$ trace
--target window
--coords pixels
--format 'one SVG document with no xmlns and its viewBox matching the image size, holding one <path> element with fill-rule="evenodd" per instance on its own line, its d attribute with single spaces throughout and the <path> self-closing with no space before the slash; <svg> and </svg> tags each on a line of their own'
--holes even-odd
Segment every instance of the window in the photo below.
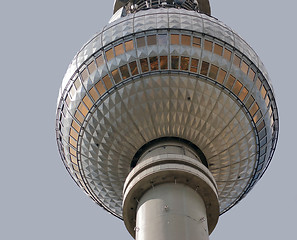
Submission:
<svg viewBox="0 0 297 240">
<path fill-rule="evenodd" d="M 126 65 L 124 65 L 120 67 L 120 69 L 122 77 L 124 80 L 130 77 L 130 72 L 129 74 L 128 66 Z"/>
<path fill-rule="evenodd" d="M 102 96 L 105 92 L 106 91 L 103 84 L 101 80 L 97 82 L 95 86 L 100 95 Z"/>
<path fill-rule="evenodd" d="M 255 73 L 253 69 L 250 69 L 248 74 L 248 78 L 249 77 L 251 81 L 254 81 L 255 75 Z"/>
<path fill-rule="evenodd" d="M 214 80 L 218 77 L 217 76 L 219 68 L 217 66 L 213 65 L 211 65 L 209 73 L 209 77 Z"/>
<path fill-rule="evenodd" d="M 81 77 L 83 81 L 87 80 L 88 76 L 87 68 L 86 68 L 82 71 L 81 76 Z"/>
<path fill-rule="evenodd" d="M 84 104 L 86 105 L 88 109 L 92 109 L 90 108 L 94 105 L 93 104 L 89 97 L 86 95 L 83 99 Z"/>
<path fill-rule="evenodd" d="M 204 43 L 204 49 L 208 51 L 212 51 L 212 47 L 213 43 L 211 41 L 207 40 L 205 40 Z"/>
<path fill-rule="evenodd" d="M 83 123 L 84 119 L 83 115 L 77 110 L 75 113 L 75 115 L 74 115 L 77 120 L 81 123 Z"/>
<path fill-rule="evenodd" d="M 77 159 L 77 158 L 71 155 L 70 158 L 71 158 L 71 162 L 77 165 L 78 164 Z M 70 149 L 72 149 L 71 146 Z"/>
<path fill-rule="evenodd" d="M 245 74 L 249 73 L 248 72 L 249 67 L 247 63 L 244 61 L 242 61 L 241 68 L 242 72 Z"/>
<path fill-rule="evenodd" d="M 188 71 L 189 69 L 189 59 L 190 61 L 189 57 L 183 57 L 182 55 L 181 60 L 181 70 L 183 70 Z"/>
<path fill-rule="evenodd" d="M 77 146 L 77 141 L 75 140 L 71 137 L 69 137 L 69 142 L 72 146 L 76 148 Z"/>
<path fill-rule="evenodd" d="M 77 155 L 76 150 L 72 149 L 74 148 L 69 147 L 69 150 L 70 154 L 71 154 L 76 157 Z"/>
<path fill-rule="evenodd" d="M 258 110 L 259 108 L 258 104 L 255 102 L 251 108 L 250 111 L 251 115 L 254 116 Z"/>
<path fill-rule="evenodd" d="M 70 98 L 69 94 L 68 94 L 65 100 L 68 107 L 70 106 L 71 99 Z"/>
<path fill-rule="evenodd" d="M 79 79 L 78 77 L 74 82 L 74 84 L 77 90 L 80 88 L 81 84 L 80 80 Z"/>
<path fill-rule="evenodd" d="M 235 95 L 238 96 L 238 95 L 240 91 L 243 86 L 240 81 L 237 80 L 233 88 L 233 90 L 232 90 Z"/>
<path fill-rule="evenodd" d="M 80 127 L 73 119 L 71 126 L 78 132 L 80 131 Z"/>
<path fill-rule="evenodd" d="M 97 67 L 99 67 L 103 65 L 104 64 L 104 60 L 102 55 L 101 55 L 97 57 L 96 60 Z"/>
<path fill-rule="evenodd" d="M 257 77 L 256 85 L 258 90 L 260 90 L 262 83 L 260 79 L 258 78 Z"/>
<path fill-rule="evenodd" d="M 133 50 L 134 48 L 133 40 L 130 40 L 126 42 L 125 43 L 126 52 Z"/>
<path fill-rule="evenodd" d="M 136 39 L 137 45 L 138 48 L 146 46 L 145 45 L 145 37 L 141 37 Z"/>
<path fill-rule="evenodd" d="M 220 56 L 222 56 L 223 51 L 223 47 L 215 43 L 214 48 L 214 53 Z"/>
<path fill-rule="evenodd" d="M 262 117 L 262 113 L 263 112 L 259 111 L 254 115 L 253 119 L 256 124 Z"/>
<path fill-rule="evenodd" d="M 83 114 L 81 115 L 86 116 L 88 112 L 88 110 L 85 105 L 81 102 L 78 107 L 78 110 Z"/>
<path fill-rule="evenodd" d="M 107 88 L 108 91 L 112 86 L 113 85 L 108 75 L 104 76 L 106 77 L 102 77 L 104 78 L 102 79 L 104 83 L 106 88 Z"/>
<path fill-rule="evenodd" d="M 233 75 L 230 74 L 230 75 L 226 83 L 226 87 L 230 90 L 231 90 L 234 83 L 236 79 Z"/>
<path fill-rule="evenodd" d="M 159 69 L 158 62 L 158 57 L 150 57 L 149 59 L 150 61 L 151 71 L 154 71 Z"/>
<path fill-rule="evenodd" d="M 96 69 L 95 62 L 93 61 L 87 66 L 88 68 L 88 70 L 91 75 Z"/>
<path fill-rule="evenodd" d="M 234 57 L 233 64 L 238 67 L 240 67 L 240 65 L 241 59 L 236 55 L 234 55 Z"/>
<path fill-rule="evenodd" d="M 175 69 L 179 69 L 179 57 L 177 56 L 171 56 L 171 68 L 175 70 Z"/>
<path fill-rule="evenodd" d="M 149 35 L 151 36 L 147 36 L 147 44 L 150 45 L 156 45 L 157 44 L 157 40 L 156 35 Z"/>
<path fill-rule="evenodd" d="M 203 60 L 200 73 L 203 75 L 207 76 L 209 65 L 209 63 L 204 61 Z"/>
<path fill-rule="evenodd" d="M 166 56 L 160 56 L 160 69 L 164 70 L 168 69 L 168 57 Z"/>
<path fill-rule="evenodd" d="M 193 46 L 196 47 L 200 48 L 201 46 L 201 38 L 195 37 L 193 37 Z"/>
<path fill-rule="evenodd" d="M 95 102 L 99 99 L 99 96 L 95 88 L 96 87 L 92 87 L 89 91 L 89 93 Z"/>
<path fill-rule="evenodd" d="M 171 44 L 174 45 L 179 45 L 180 43 L 179 38 L 179 34 L 171 34 Z"/>
<path fill-rule="evenodd" d="M 150 71 L 149 70 L 148 64 L 148 60 L 145 58 L 141 59 L 140 58 L 141 68 L 143 73 L 146 72 Z"/>
<path fill-rule="evenodd" d="M 118 44 L 120 45 L 115 46 L 115 55 L 118 56 L 124 54 L 124 49 L 123 44 Z"/>
<path fill-rule="evenodd" d="M 72 127 L 70 130 L 70 136 L 71 136 L 76 140 L 78 140 L 78 134 Z"/>
<path fill-rule="evenodd" d="M 116 69 L 112 71 L 112 75 L 114 80 L 116 84 L 120 82 L 121 81 L 121 77 L 120 77 L 118 69 Z M 110 80 L 110 78 L 108 82 L 109 84 Z M 109 90 L 111 88 L 109 88 L 106 86 Z M 105 84 L 105 81 L 104 82 Z"/>
<path fill-rule="evenodd" d="M 199 60 L 198 59 L 192 58 L 191 62 L 191 66 L 190 70 L 191 72 L 195 72 L 196 73 L 198 68 Z"/>
<path fill-rule="evenodd" d="M 245 105 L 247 105 L 245 106 L 249 109 L 254 102 L 256 100 L 251 96 L 250 96 Z"/>
<path fill-rule="evenodd" d="M 263 84 L 261 91 L 262 98 L 265 99 L 265 98 L 267 91 L 264 85 Z"/>
<path fill-rule="evenodd" d="M 232 60 L 231 59 L 232 52 L 229 50 L 225 48 L 224 52 L 224 56 L 223 57 L 228 61 Z"/>
<path fill-rule="evenodd" d="M 182 45 L 191 46 L 191 36 L 185 35 L 181 35 L 181 43 Z"/>
<path fill-rule="evenodd" d="M 114 58 L 114 56 L 113 49 L 109 49 L 109 50 L 105 52 L 106 57 L 107 61 L 109 61 Z"/>
<path fill-rule="evenodd" d="M 165 34 L 159 34 L 157 39 L 158 41 L 158 45 L 167 45 L 167 35 Z"/>
<path fill-rule="evenodd" d="M 219 83 L 223 84 L 224 81 L 226 76 L 227 72 L 222 69 L 220 69 L 219 72 L 217 80 Z"/>
<path fill-rule="evenodd" d="M 72 87 L 70 89 L 69 93 L 71 98 L 73 98 L 75 96 L 76 90 L 74 85 L 72 85 Z"/>
<path fill-rule="evenodd" d="M 129 64 L 132 76 L 139 74 L 137 65 L 136 61 L 134 61 L 130 63 Z"/>
<path fill-rule="evenodd" d="M 245 99 L 248 93 L 248 90 L 244 87 L 243 87 L 238 97 L 239 97 L 239 99 L 243 102 Z"/>
</svg>

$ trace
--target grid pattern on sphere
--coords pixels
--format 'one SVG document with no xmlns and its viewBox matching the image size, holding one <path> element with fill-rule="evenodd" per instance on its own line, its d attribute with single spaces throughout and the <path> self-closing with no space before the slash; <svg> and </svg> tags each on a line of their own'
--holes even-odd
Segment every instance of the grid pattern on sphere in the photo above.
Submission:
<svg viewBox="0 0 297 240">
<path fill-rule="evenodd" d="M 212 89 L 216 89 L 220 86 L 239 102 L 246 111 L 246 117 L 239 118 L 243 124 L 245 118 L 247 127 L 250 121 L 256 133 L 250 135 L 244 135 L 250 140 L 245 143 L 248 148 L 237 147 L 241 144 L 229 144 L 231 152 L 237 148 L 241 150 L 242 156 L 231 153 L 243 162 L 232 162 L 225 149 L 221 149 L 217 154 L 207 156 L 210 164 L 210 168 L 217 181 L 220 192 L 221 213 L 226 211 L 251 189 L 268 165 L 274 151 L 278 130 L 278 123 L 277 112 L 271 88 L 266 79 L 267 75 L 253 51 L 247 46 L 239 46 L 234 50 L 237 41 L 230 45 L 230 38 L 225 33 L 219 41 L 215 36 L 204 35 L 197 31 L 193 33 L 189 26 L 197 27 L 197 23 L 204 26 L 204 33 L 212 24 L 200 14 L 200 22 L 191 20 L 187 27 L 191 32 L 176 30 L 154 30 L 138 33 L 143 28 L 152 28 L 142 21 L 145 15 L 135 16 L 134 34 L 128 34 L 123 38 L 119 38 L 101 48 L 99 44 L 95 44 L 100 38 L 103 42 L 110 37 L 118 35 L 117 31 L 123 30 L 119 25 L 124 26 L 124 22 L 113 23 L 111 27 L 106 27 L 104 32 L 98 35 L 81 50 L 75 59 L 75 64 L 71 65 L 63 83 L 63 99 L 60 103 L 57 118 L 57 133 L 59 149 L 67 167 L 77 181 L 95 201 L 101 204 L 114 214 L 121 217 L 121 200 L 118 196 L 121 186 L 111 179 L 93 179 L 100 169 L 108 169 L 119 174 L 120 178 L 113 178 L 122 182 L 129 170 L 125 164 L 117 167 L 110 163 L 105 164 L 103 160 L 110 159 L 117 153 L 122 152 L 126 157 L 127 148 L 113 150 L 109 153 L 101 151 L 99 166 L 94 167 L 99 161 L 91 160 L 97 156 L 100 141 L 95 142 L 94 138 L 106 129 L 100 129 L 85 131 L 84 118 L 97 124 L 89 112 L 104 106 L 107 101 L 111 104 L 111 96 L 117 96 L 113 88 L 117 83 L 118 89 L 128 81 L 134 81 L 141 76 L 148 74 L 169 74 L 173 72 L 197 76 L 215 85 Z M 142 123 L 146 123 L 143 129 L 153 129 L 155 133 L 169 134 L 173 132 L 164 121 L 169 117 L 161 113 L 166 109 L 166 104 L 161 105 L 163 110 L 158 113 L 159 121 L 163 127 L 157 130 L 152 122 L 143 120 L 134 124 L 134 127 Z M 99 113 L 113 109 L 117 111 L 128 112 L 132 104 L 120 104 L 120 109 L 112 108 L 116 105 L 105 106 Z M 170 15 L 168 25 L 177 17 L 169 14 L 174 11 L 168 12 L 153 10 L 158 14 L 157 18 L 163 19 L 166 26 L 165 15 Z M 143 142 L 160 135 L 149 136 L 148 131 L 140 131 Z M 217 102 L 217 106 L 231 106 L 232 101 L 223 100 Z M 180 123 L 177 122 L 174 134 L 182 134 Z M 109 136 L 113 131 L 117 133 L 117 126 L 111 126 L 110 131 L 105 131 Z M 129 143 L 137 152 L 135 139 L 129 139 Z M 183 96 L 191 99 L 192 90 L 188 90 Z M 228 185 L 225 180 L 233 176 L 234 182 Z M 68 83 L 69 76 L 74 69 L 78 69 Z M 103 117 L 104 125 L 108 125 L 109 120 Z M 205 109 L 206 116 L 211 116 L 210 110 Z M 235 184 L 247 180 L 241 187 Z M 182 110 L 177 112 L 174 120 L 178 121 L 178 115 Z M 188 15 L 176 19 L 190 19 Z M 203 145 L 203 136 L 197 145 Z M 179 84 L 188 81 L 183 77 Z M 238 171 L 241 165 L 245 171 Z M 215 131 L 208 126 L 210 133 Z M 245 48 L 245 54 L 239 50 Z M 183 105 L 179 105 L 178 109 L 183 109 Z M 244 136 L 239 133 L 233 136 Z M 180 24 L 177 20 L 172 24 Z M 236 128 L 238 124 L 231 123 Z M 123 158 L 123 163 L 129 160 Z M 124 119 L 123 115 L 117 118 Z M 234 167 L 233 172 L 230 166 Z M 99 49 L 93 53 L 94 49 Z M 219 168 L 218 163 L 222 164 Z M 257 142 L 256 146 L 253 141 Z"/>
</svg>

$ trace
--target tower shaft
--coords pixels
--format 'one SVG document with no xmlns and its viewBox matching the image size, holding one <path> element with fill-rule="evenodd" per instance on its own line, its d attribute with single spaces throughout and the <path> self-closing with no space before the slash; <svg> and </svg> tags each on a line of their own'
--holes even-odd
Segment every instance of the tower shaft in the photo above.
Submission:
<svg viewBox="0 0 297 240">
<path fill-rule="evenodd" d="M 217 222 L 219 214 L 219 205 L 217 197 L 217 191 L 215 182 L 210 172 L 202 163 L 200 159 L 193 149 L 185 143 L 165 141 L 149 148 L 140 158 L 135 168 L 131 171 L 126 180 L 124 188 L 124 198 L 123 215 L 125 224 L 129 232 L 137 240 L 147 240 L 151 239 L 164 240 L 176 240 L 180 239 L 191 240 L 207 240 L 209 235 L 214 228 Z"/>
</svg>

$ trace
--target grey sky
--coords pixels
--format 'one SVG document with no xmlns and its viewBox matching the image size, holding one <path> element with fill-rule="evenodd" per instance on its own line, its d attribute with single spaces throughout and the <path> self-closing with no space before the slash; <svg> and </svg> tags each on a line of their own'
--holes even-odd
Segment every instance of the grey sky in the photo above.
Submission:
<svg viewBox="0 0 297 240">
<path fill-rule="evenodd" d="M 1 162 L 0 239 L 28 239 L 32 240 L 65 239 L 116 239 L 127 240 L 132 239 L 125 229 L 123 222 L 110 215 L 92 202 L 75 184 L 65 169 L 58 153 L 55 138 L 55 116 L 56 100 L 61 82 L 68 65 L 81 46 L 107 23 L 112 13 L 113 0 L 84 0 L 42 1 L 32 0 L 22 1 L 18 0 L 2 2 L 0 12 L 1 40 L 1 80 L 2 84 L 1 105 L 1 147 L 2 151 Z M 296 138 L 296 91 L 297 87 L 296 64 L 297 49 L 295 45 L 297 34 L 296 26 L 297 20 L 296 12 L 297 2 L 290 0 L 284 0 L 277 4 L 267 0 L 210 0 L 212 8 L 212 15 L 223 21 L 241 35 L 256 51 L 264 63 L 271 77 L 277 100 L 280 116 L 280 134 L 278 146 L 272 162 L 265 175 L 245 199 L 221 217 L 215 231 L 211 236 L 211 240 L 292 239 L 295 234 L 297 207 L 296 175 L 297 161 L 295 152 Z"/>
</svg>

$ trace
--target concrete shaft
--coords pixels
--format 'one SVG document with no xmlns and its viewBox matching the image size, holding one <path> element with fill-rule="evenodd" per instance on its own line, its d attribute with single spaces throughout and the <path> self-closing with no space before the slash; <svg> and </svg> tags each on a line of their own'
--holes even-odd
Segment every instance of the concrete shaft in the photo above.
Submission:
<svg viewBox="0 0 297 240">
<path fill-rule="evenodd" d="M 205 204 L 201 196 L 193 189 L 183 184 L 165 183 L 152 188 L 145 193 L 141 198 L 137 208 L 136 222 L 136 226 L 135 230 L 136 234 L 136 240 L 181 240 L 179 239 L 188 240 L 205 240 L 209 239 Z"/>
<path fill-rule="evenodd" d="M 172 143 L 165 142 L 152 147 L 143 154 L 135 168 L 129 174 L 125 182 L 123 192 L 123 217 L 126 227 L 130 234 L 138 240 L 147 240 L 151 239 L 164 240 L 181 239 L 190 240 L 194 239 L 199 240 L 206 240 L 215 227 L 219 216 L 219 205 L 215 181 L 207 168 L 203 165 L 193 149 L 185 144 L 170 142 Z"/>
</svg>

